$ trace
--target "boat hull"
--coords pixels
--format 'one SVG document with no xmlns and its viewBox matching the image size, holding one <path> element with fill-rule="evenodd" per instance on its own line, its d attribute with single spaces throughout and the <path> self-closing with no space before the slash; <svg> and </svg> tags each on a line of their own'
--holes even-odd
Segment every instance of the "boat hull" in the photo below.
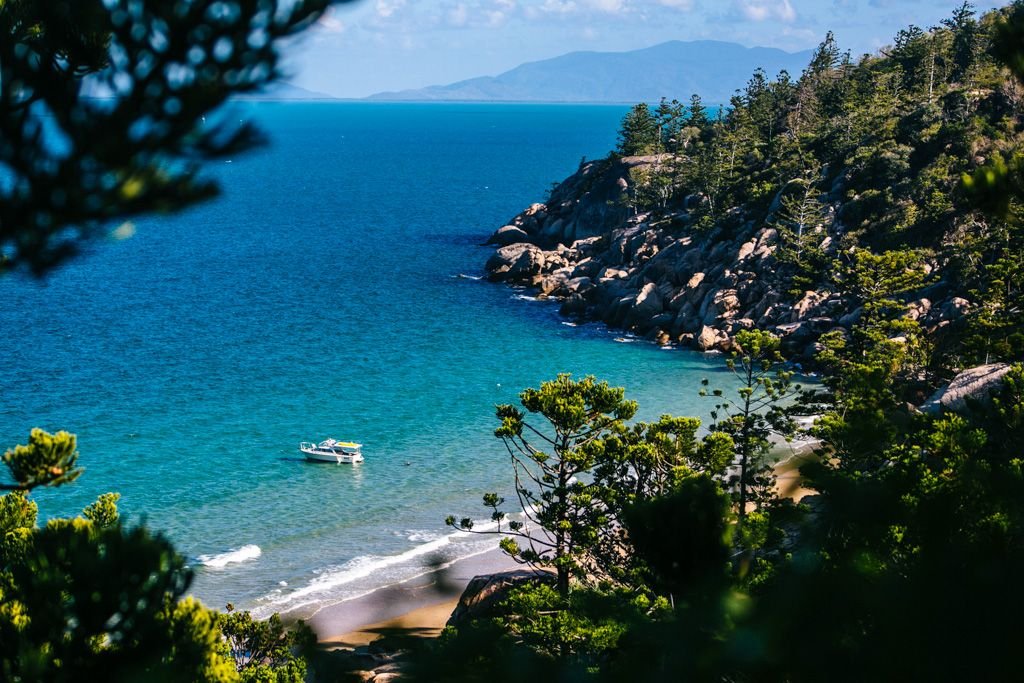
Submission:
<svg viewBox="0 0 1024 683">
<path fill-rule="evenodd" d="M 302 450 L 305 457 L 308 461 L 342 464 L 354 464 L 363 462 L 363 456 L 360 454 L 342 454 L 326 453 Z"/>
<path fill-rule="evenodd" d="M 307 461 L 314 463 L 336 463 L 339 465 L 352 465 L 362 462 L 362 456 L 334 456 L 326 454 L 316 454 L 306 453 L 305 456 Z"/>
</svg>

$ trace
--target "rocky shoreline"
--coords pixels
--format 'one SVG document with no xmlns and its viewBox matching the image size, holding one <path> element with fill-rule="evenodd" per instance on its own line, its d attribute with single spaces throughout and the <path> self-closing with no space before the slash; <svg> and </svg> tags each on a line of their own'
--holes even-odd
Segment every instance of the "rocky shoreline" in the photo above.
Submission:
<svg viewBox="0 0 1024 683">
<path fill-rule="evenodd" d="M 817 339 L 827 331 L 850 328 L 860 314 L 839 294 L 823 289 L 806 291 L 796 296 L 788 292 L 775 254 L 779 235 L 769 220 L 778 204 L 778 197 L 763 221 L 734 214 L 729 222 L 740 227 L 727 230 L 718 227 L 704 233 L 693 228 L 689 210 L 633 215 L 622 199 L 651 168 L 666 161 L 661 155 L 603 160 L 581 164 L 579 170 L 556 187 L 546 203 L 533 204 L 496 231 L 486 243 L 497 248 L 486 264 L 487 279 L 535 289 L 539 297 L 560 300 L 562 315 L 582 321 L 602 321 L 611 327 L 624 329 L 662 345 L 677 345 L 702 351 L 729 351 L 737 331 L 756 327 L 777 333 L 790 357 L 809 361 L 818 350 Z M 926 331 L 933 334 L 963 318 L 971 304 L 941 279 L 908 302 L 908 316 L 921 321 Z M 834 217 L 843 189 L 841 177 L 828 196 L 832 218 L 814 229 L 825 252 L 835 254 L 844 228 Z M 695 206 L 702 197 L 688 197 L 683 206 Z"/>
</svg>

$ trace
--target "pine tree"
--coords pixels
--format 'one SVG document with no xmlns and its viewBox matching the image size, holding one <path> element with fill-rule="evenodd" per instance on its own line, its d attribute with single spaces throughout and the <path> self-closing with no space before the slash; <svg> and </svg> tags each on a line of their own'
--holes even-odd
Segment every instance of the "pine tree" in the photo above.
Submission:
<svg viewBox="0 0 1024 683">
<path fill-rule="evenodd" d="M 835 69 L 839 61 L 840 55 L 840 51 L 832 31 L 829 31 L 822 43 L 821 42 L 812 55 L 810 62 L 804 74 L 815 75 L 825 73 Z"/>
<path fill-rule="evenodd" d="M 659 130 L 659 136 L 660 150 L 671 152 L 676 152 L 680 144 L 680 134 L 684 121 L 684 107 L 679 101 L 674 99 L 670 102 L 662 98 L 655 114 Z"/>
<path fill-rule="evenodd" d="M 817 185 L 821 170 L 814 167 L 790 182 L 790 187 L 783 195 L 779 210 L 772 224 L 779 230 L 780 246 L 776 255 L 781 261 L 792 263 L 797 269 L 793 284 L 800 290 L 805 290 L 813 284 L 813 278 L 820 273 L 823 255 L 819 246 L 822 236 L 816 233 L 816 228 L 825 220 L 826 206 L 819 200 L 820 192 Z"/>
<path fill-rule="evenodd" d="M 711 414 L 715 421 L 712 430 L 729 436 L 734 444 L 733 473 L 728 477 L 737 515 L 737 543 L 746 551 L 751 550 L 751 536 L 745 526 L 749 513 L 760 511 L 775 499 L 773 468 L 765 459 L 771 444 L 769 437 L 774 433 L 791 434 L 793 427 L 780 404 L 799 387 L 790 383 L 794 372 L 784 369 L 779 338 L 768 332 L 759 330 L 742 330 L 734 337 L 738 348 L 726 361 L 726 365 L 739 381 L 736 398 L 729 397 L 720 389 L 701 389 L 701 395 L 719 400 Z M 702 383 L 707 388 L 710 383 L 706 378 Z"/>
<path fill-rule="evenodd" d="M 961 6 L 955 10 L 949 19 L 943 20 L 942 24 L 952 32 L 952 56 L 953 68 L 949 77 L 955 82 L 963 82 L 968 79 L 977 58 L 978 28 L 973 5 L 965 0 Z"/>
<path fill-rule="evenodd" d="M 699 94 L 694 93 L 691 97 L 688 109 L 688 122 L 690 126 L 694 126 L 699 128 L 703 128 L 708 125 L 709 121 L 706 108 L 703 104 Z"/>
<path fill-rule="evenodd" d="M 618 137 L 618 143 L 617 152 L 622 156 L 637 156 L 651 154 L 659 151 L 659 133 L 657 120 L 646 103 L 641 103 L 634 106 L 622 121 Z"/>
<path fill-rule="evenodd" d="M 534 566 L 551 567 L 557 572 L 557 590 L 562 597 L 569 595 L 571 578 L 584 578 L 590 555 L 600 540 L 601 527 L 608 523 L 596 499 L 599 486 L 589 479 L 600 453 L 593 445 L 623 426 L 637 411 L 637 402 L 625 400 L 623 388 L 614 388 L 589 376 L 577 381 L 568 374 L 560 374 L 555 381 L 543 382 L 539 389 L 526 389 L 519 395 L 523 411 L 512 405 L 498 405 L 496 413 L 501 425 L 494 433 L 505 445 L 513 465 L 516 495 L 526 521 L 509 520 L 504 528 L 500 526 L 507 518 L 500 508 L 504 501 L 496 492 L 483 495 L 484 505 L 492 510 L 492 519 L 499 524 L 498 530 L 481 532 L 501 535 L 500 548 L 517 560 Z M 448 525 L 467 531 L 473 531 L 473 519 L 450 516 L 445 520 Z M 515 539 L 521 540 L 526 547 L 521 547 Z"/>
<path fill-rule="evenodd" d="M 930 65 L 929 61 L 928 36 L 919 28 L 913 24 L 898 32 L 890 55 L 899 66 L 902 72 L 902 83 L 904 88 L 910 92 L 914 92 L 922 88 L 927 81 Z"/>
</svg>

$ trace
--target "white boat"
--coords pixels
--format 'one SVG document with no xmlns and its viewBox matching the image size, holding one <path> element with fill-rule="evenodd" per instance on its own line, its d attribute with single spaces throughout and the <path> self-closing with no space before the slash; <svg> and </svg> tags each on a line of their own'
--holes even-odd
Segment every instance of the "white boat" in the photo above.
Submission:
<svg viewBox="0 0 1024 683">
<path fill-rule="evenodd" d="M 307 460 L 321 462 L 331 462 L 339 464 L 351 464 L 363 462 L 364 459 L 361 452 L 361 444 L 350 442 L 344 442 L 333 439 L 326 439 L 318 444 L 311 442 L 301 442 L 299 448 Z"/>
</svg>

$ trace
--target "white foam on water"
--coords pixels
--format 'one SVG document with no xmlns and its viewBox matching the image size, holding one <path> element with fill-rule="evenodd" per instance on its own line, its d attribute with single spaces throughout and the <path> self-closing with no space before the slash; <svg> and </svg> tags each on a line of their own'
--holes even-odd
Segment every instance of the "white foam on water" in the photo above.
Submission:
<svg viewBox="0 0 1024 683">
<path fill-rule="evenodd" d="M 535 302 L 542 300 L 535 296 L 526 295 L 522 294 L 514 294 L 511 298 L 517 300 Z"/>
<path fill-rule="evenodd" d="M 436 569 L 448 567 L 455 561 L 493 550 L 497 546 L 493 538 L 488 538 L 484 547 L 470 543 L 465 544 L 467 552 L 451 557 L 445 556 L 442 564 L 429 567 L 417 559 L 439 554 L 455 539 L 464 539 L 471 536 L 470 532 L 456 531 L 439 537 L 435 533 L 423 532 L 410 534 L 410 540 L 434 536 L 399 554 L 386 556 L 359 556 L 341 565 L 313 571 L 315 577 L 306 585 L 288 592 L 276 589 L 257 600 L 260 605 L 251 611 L 255 616 L 263 618 L 274 612 L 289 612 L 306 608 L 314 608 L 365 595 L 383 587 L 416 578 Z M 497 523 L 489 519 L 474 522 L 473 531 L 488 531 L 497 528 Z M 345 588 L 353 585 L 359 592 L 355 594 L 346 594 Z M 358 585 L 360 580 L 374 579 L 371 586 Z"/>
<path fill-rule="evenodd" d="M 197 562 L 203 566 L 218 569 L 224 568 L 230 564 L 240 563 L 259 558 L 262 554 L 262 550 L 258 545 L 250 544 L 235 550 L 213 555 L 201 555 L 196 558 Z"/>
</svg>

